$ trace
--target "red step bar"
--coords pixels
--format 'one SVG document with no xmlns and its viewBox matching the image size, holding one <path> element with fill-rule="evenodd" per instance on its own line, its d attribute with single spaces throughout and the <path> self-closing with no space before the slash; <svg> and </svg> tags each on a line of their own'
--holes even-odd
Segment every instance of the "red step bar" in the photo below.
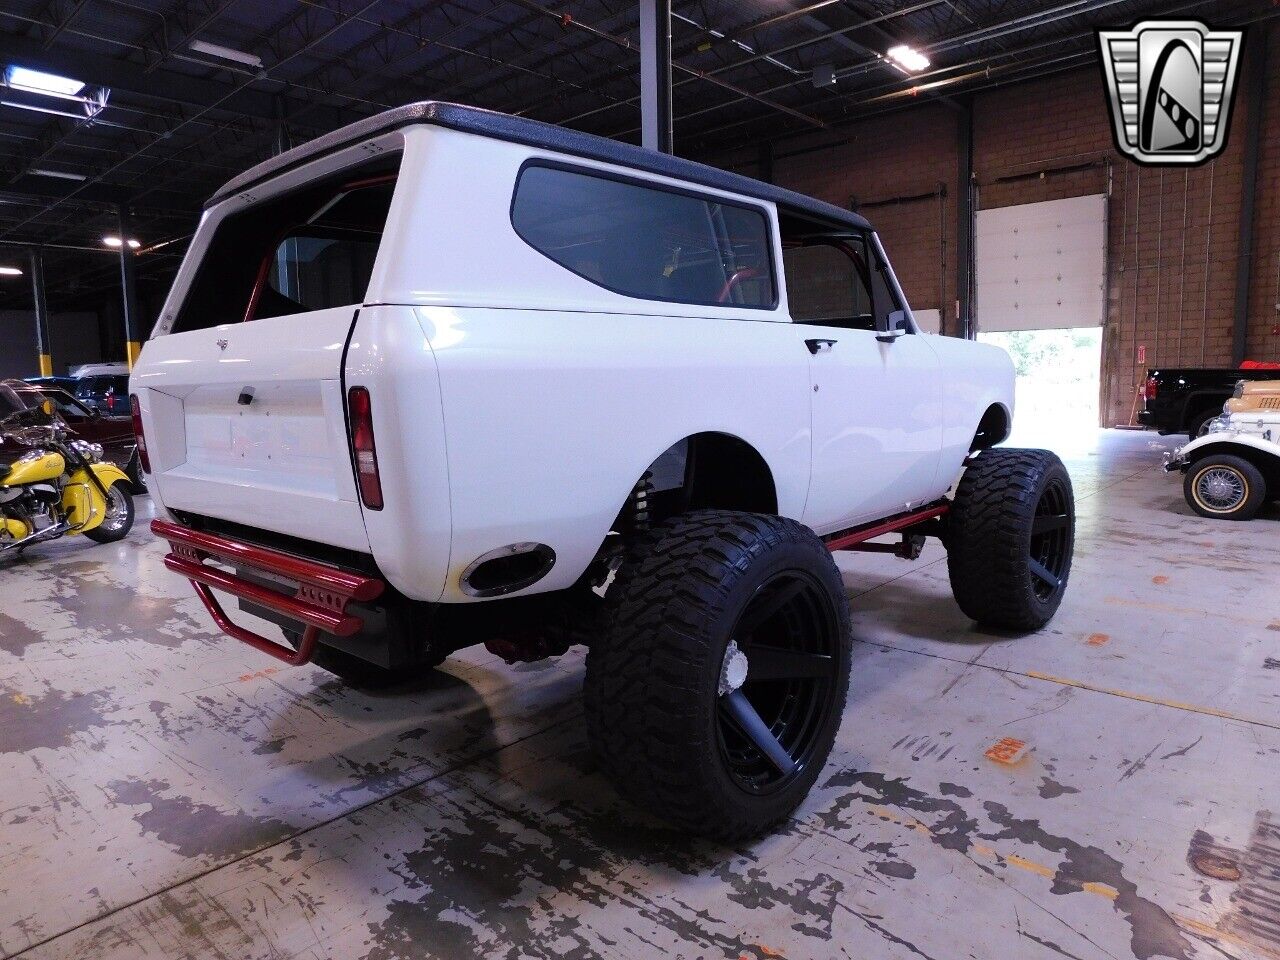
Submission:
<svg viewBox="0 0 1280 960">
<path fill-rule="evenodd" d="M 170 543 L 171 552 L 164 558 L 166 567 L 188 578 L 218 627 L 231 636 L 289 664 L 300 665 L 310 661 L 320 632 L 348 638 L 364 630 L 364 620 L 345 609 L 352 602 L 368 603 L 381 596 L 387 585 L 381 580 L 281 552 L 161 520 L 152 521 L 151 532 Z M 210 588 L 215 588 L 299 621 L 304 630 L 297 651 L 232 623 Z M 267 587 L 205 563 L 210 558 L 245 569 L 258 571 L 296 583 L 292 594 Z"/>
<path fill-rule="evenodd" d="M 941 501 L 921 509 L 901 514 L 882 520 L 826 535 L 823 539 L 829 551 L 833 552 L 850 549 L 858 549 L 858 545 L 879 536 L 908 528 L 920 523 L 943 516 L 949 511 L 950 506 L 949 502 Z"/>
</svg>

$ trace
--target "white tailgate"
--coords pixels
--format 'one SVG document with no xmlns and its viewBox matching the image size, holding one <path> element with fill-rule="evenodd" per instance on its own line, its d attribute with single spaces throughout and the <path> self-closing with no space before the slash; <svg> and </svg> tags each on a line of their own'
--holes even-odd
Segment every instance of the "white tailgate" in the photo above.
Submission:
<svg viewBox="0 0 1280 960">
<path fill-rule="evenodd" d="M 349 306 L 159 337 L 149 342 L 133 379 L 133 387 L 148 390 L 149 423 L 148 436 L 154 474 L 152 478 L 164 507 L 207 515 L 256 528 L 363 551 L 368 545 L 348 449 L 340 372 L 343 350 L 355 311 Z"/>
</svg>

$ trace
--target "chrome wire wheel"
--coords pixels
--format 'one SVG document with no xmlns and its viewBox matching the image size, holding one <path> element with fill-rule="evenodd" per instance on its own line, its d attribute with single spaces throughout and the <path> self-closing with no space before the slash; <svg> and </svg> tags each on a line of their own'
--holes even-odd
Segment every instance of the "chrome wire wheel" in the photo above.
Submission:
<svg viewBox="0 0 1280 960">
<path fill-rule="evenodd" d="M 778 573 L 757 588 L 731 633 L 722 662 L 718 689 L 717 734 L 719 750 L 733 782 L 742 790 L 759 796 L 785 788 L 810 764 L 828 726 L 831 712 L 840 708 L 836 694 L 841 668 L 840 622 L 828 591 L 810 574 L 797 570 Z"/>
<path fill-rule="evenodd" d="M 1215 513 L 1229 513 L 1239 508 L 1249 496 L 1249 483 L 1241 472 L 1223 464 L 1214 464 L 1203 469 L 1194 477 L 1192 490 L 1196 500 L 1205 510 Z"/>
<path fill-rule="evenodd" d="M 126 495 L 120 483 L 112 485 L 108 490 L 105 516 L 99 527 L 104 534 L 119 534 L 130 521 L 130 513 Z"/>
</svg>

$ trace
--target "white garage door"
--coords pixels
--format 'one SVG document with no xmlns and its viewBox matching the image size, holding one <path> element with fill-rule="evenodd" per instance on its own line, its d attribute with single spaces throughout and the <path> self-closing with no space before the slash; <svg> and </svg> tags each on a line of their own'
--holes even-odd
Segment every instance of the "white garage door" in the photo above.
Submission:
<svg viewBox="0 0 1280 960">
<path fill-rule="evenodd" d="M 976 215 L 975 260 L 978 330 L 986 332 L 1102 326 L 1105 318 L 1106 195 L 1100 194 L 978 211 Z"/>
</svg>

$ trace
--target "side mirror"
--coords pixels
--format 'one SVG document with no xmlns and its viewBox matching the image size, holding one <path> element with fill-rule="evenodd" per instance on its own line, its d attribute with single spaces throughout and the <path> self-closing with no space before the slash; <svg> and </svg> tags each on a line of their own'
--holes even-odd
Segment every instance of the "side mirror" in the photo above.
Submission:
<svg viewBox="0 0 1280 960">
<path fill-rule="evenodd" d="M 876 339 L 883 343 L 892 343 L 902 336 L 909 332 L 906 312 L 902 310 L 896 310 L 889 313 L 887 319 L 887 329 L 879 330 Z"/>
</svg>

